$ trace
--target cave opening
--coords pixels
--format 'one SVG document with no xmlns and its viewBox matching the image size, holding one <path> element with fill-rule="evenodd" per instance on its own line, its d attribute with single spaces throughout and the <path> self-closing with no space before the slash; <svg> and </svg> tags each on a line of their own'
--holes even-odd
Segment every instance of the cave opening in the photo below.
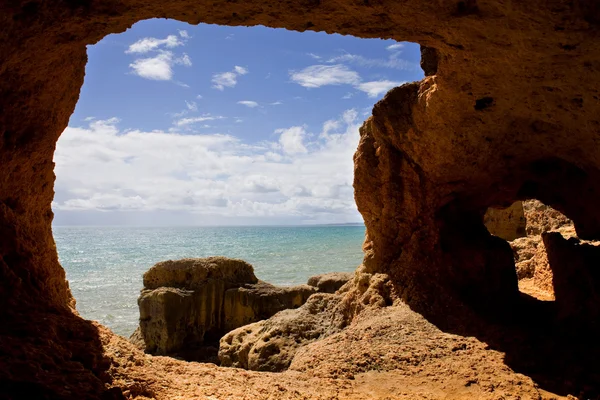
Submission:
<svg viewBox="0 0 600 400">
<path fill-rule="evenodd" d="M 572 221 L 556 210 L 537 200 L 516 201 L 506 209 L 488 208 L 484 217 L 484 224 L 490 233 L 507 241 L 513 250 L 514 260 L 520 292 L 542 301 L 554 301 L 554 295 L 553 278 L 542 236 L 545 232 L 558 231 L 565 237 L 576 237 Z"/>
<path fill-rule="evenodd" d="M 556 193 L 555 188 L 560 188 L 560 176 L 568 169 L 572 193 L 591 193 L 586 189 L 588 176 L 581 173 L 572 165 L 556 160 L 543 162 L 553 166 L 542 170 L 545 177 L 552 170 L 551 187 L 530 175 L 524 182 L 511 182 L 515 185 L 498 185 L 507 191 L 480 192 L 481 196 L 448 204 L 441 212 L 441 248 L 447 268 L 448 280 L 454 288 L 453 294 L 468 304 L 485 321 L 478 326 L 458 325 L 450 331 L 479 337 L 491 346 L 504 352 L 507 365 L 532 377 L 538 383 L 560 393 L 568 393 L 577 385 L 590 399 L 597 395 L 594 385 L 597 368 L 595 364 L 598 354 L 597 348 L 594 344 L 600 328 L 598 322 L 600 303 L 600 244 L 592 234 L 593 221 L 589 218 L 585 221 L 585 228 L 578 227 L 577 218 L 581 216 L 581 195 L 567 196 Z M 477 213 L 477 204 L 485 204 L 493 196 L 492 205 Z M 570 200 L 579 203 L 578 213 L 571 214 Z M 529 198 L 534 193 L 542 194 L 543 201 Z M 532 174 L 539 178 L 539 168 Z M 582 238 L 581 231 L 588 239 Z"/>
<path fill-rule="evenodd" d="M 505 333 L 499 348 L 506 356 L 506 362 L 491 359 L 499 354 L 486 349 L 474 354 L 470 345 L 449 346 L 453 356 L 441 362 L 438 343 L 425 347 L 424 360 L 431 354 L 436 364 L 460 378 L 450 381 L 437 371 L 419 369 L 415 380 L 398 382 L 398 373 L 365 383 L 365 376 L 320 380 L 301 374 L 258 375 L 141 356 L 128 343 L 95 322 L 84 320 L 71 310 L 72 297 L 59 262 L 51 230 L 55 145 L 75 106 L 84 77 L 86 46 L 111 33 L 122 32 L 140 19 L 170 17 L 195 24 L 205 22 L 227 25 L 261 25 L 414 41 L 440 50 L 440 64 L 436 76 L 394 91 L 398 96 L 384 101 L 365 128 L 359 157 L 361 209 L 371 235 L 364 254 L 367 273 L 385 272 L 391 276 L 403 300 L 422 312 L 429 322 L 452 313 L 469 329 L 473 325 L 469 310 L 444 293 L 462 283 L 504 282 L 506 291 L 516 292 L 513 277 L 488 275 L 483 281 L 468 260 L 484 260 L 498 251 L 510 259 L 510 247 L 497 240 L 482 240 L 481 218 L 488 206 L 509 204 L 518 199 L 537 198 L 572 218 L 581 240 L 598 239 L 598 149 L 595 128 L 598 124 L 597 62 L 597 8 L 584 0 L 565 7 L 549 7 L 547 2 L 521 4 L 517 2 L 401 3 L 386 0 L 379 2 L 148 2 L 59 2 L 51 6 L 40 2 L 6 2 L 2 6 L 0 81 L 0 157 L 3 173 L 0 183 L 0 271 L 2 275 L 2 308 L 0 381 L 6 398 L 90 398 L 121 399 L 125 397 L 279 397 L 287 389 L 289 396 L 369 397 L 376 388 L 382 398 L 440 393 L 468 397 L 547 397 L 543 390 L 589 398 L 598 397 L 598 367 L 595 341 L 579 340 L 588 332 L 563 323 L 564 341 L 554 335 L 556 326 L 542 325 L 521 348 L 507 346 L 517 336 Z M 452 222 L 468 221 L 464 233 L 437 219 L 441 207 L 458 196 L 473 196 L 477 190 L 488 196 Z M 570 172 L 539 190 L 539 176 L 557 169 L 559 159 L 571 164 Z M 587 261 L 595 259 L 584 243 L 567 243 L 574 260 Z M 593 304 L 595 298 L 588 289 L 594 273 L 579 282 L 587 293 L 572 304 Z M 344 354 L 336 344 L 328 357 L 304 358 L 308 367 Z M 472 251 L 465 243 L 450 236 L 462 234 L 491 251 Z M 484 284 L 474 297 L 481 298 L 488 291 L 504 300 L 503 289 Z M 454 245 L 466 250 L 453 259 L 439 259 Z M 369 319 L 355 338 L 373 337 Z M 363 297 L 349 300 L 348 305 L 358 307 L 369 302 Z M 469 356 L 462 371 L 457 367 L 461 352 Z M 495 185 L 505 174 L 513 174 L 507 185 Z M 533 160 L 542 160 L 534 169 L 519 169 Z M 168 76 L 169 70 L 164 68 L 151 76 Z M 532 372 L 533 381 L 514 372 Z M 433 375 L 432 388 L 421 385 Z M 360 339 L 358 349 L 371 352 Z M 179 66 L 187 63 L 185 57 L 176 57 Z M 403 393 L 381 383 L 401 386 Z M 536 179 L 519 181 L 521 173 Z M 169 59 L 165 53 L 155 66 Z M 439 236 L 440 225 L 448 235 Z"/>
<path fill-rule="evenodd" d="M 98 321 L 126 338 L 138 327 L 138 299 L 143 273 L 158 261 L 221 255 L 245 260 L 253 264 L 257 277 L 274 285 L 304 285 L 311 276 L 332 272 L 353 272 L 363 256 L 364 226 L 354 203 L 352 185 L 352 156 L 358 144 L 358 126 L 388 89 L 433 73 L 437 70 L 436 51 L 413 44 L 308 32 L 302 33 L 259 27 L 194 26 L 171 20 L 140 21 L 124 34 L 110 35 L 89 48 L 85 82 L 70 123 L 57 142 L 53 232 L 60 260 L 82 317 Z M 222 331 L 205 333 L 206 341 L 218 343 Z"/>
<path fill-rule="evenodd" d="M 598 298 L 597 293 L 597 272 L 599 242 L 594 240 L 584 240 L 578 237 L 574 223 L 561 212 L 537 200 L 525 200 L 513 203 L 510 207 L 502 209 L 489 208 L 484 217 L 484 223 L 491 234 L 507 240 L 512 248 L 520 292 L 542 302 L 556 302 L 556 317 L 594 322 L 595 318 Z"/>
<path fill-rule="evenodd" d="M 563 325 L 567 320 L 594 330 L 599 307 L 597 270 L 595 253 L 600 226 L 595 208 L 591 206 L 597 192 L 596 183 L 597 171 L 590 169 L 585 170 L 576 164 L 557 158 L 543 158 L 522 164 L 491 188 L 478 190 L 469 195 L 459 196 L 442 207 L 439 212 L 440 240 L 444 272 L 453 283 L 455 294 L 488 316 L 502 320 L 521 319 L 535 308 L 541 309 L 542 318 Z M 523 303 L 524 298 L 532 301 Z"/>
</svg>

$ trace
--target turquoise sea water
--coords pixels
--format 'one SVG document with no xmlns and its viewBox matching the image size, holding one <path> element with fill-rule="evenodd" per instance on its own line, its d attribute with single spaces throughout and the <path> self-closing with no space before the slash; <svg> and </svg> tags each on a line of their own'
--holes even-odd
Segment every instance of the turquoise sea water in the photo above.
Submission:
<svg viewBox="0 0 600 400">
<path fill-rule="evenodd" d="M 278 285 L 291 285 L 305 283 L 310 276 L 332 271 L 353 271 L 362 261 L 362 245 L 365 230 L 364 226 L 302 226 L 298 227 L 181 227 L 163 228 L 105 227 L 54 227 L 53 231 L 61 264 L 64 268 L 79 311 L 84 318 L 96 320 L 109 327 L 117 334 L 128 336 L 137 328 L 139 314 L 137 304 L 137 298 L 142 287 L 142 274 L 155 263 L 162 260 L 219 255 L 244 259 L 252 264 L 259 279 Z"/>
</svg>

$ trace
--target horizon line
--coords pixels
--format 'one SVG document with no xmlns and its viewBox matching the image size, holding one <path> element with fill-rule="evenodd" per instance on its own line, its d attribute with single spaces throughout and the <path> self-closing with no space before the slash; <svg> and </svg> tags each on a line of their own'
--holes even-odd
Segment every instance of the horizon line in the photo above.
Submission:
<svg viewBox="0 0 600 400">
<path fill-rule="evenodd" d="M 230 225 L 133 225 L 90 225 L 84 224 L 80 225 L 74 224 L 52 224 L 52 227 L 81 227 L 100 228 L 104 227 L 119 228 L 127 228 L 125 227 L 134 228 L 223 228 L 246 227 L 307 227 L 330 226 L 365 226 L 364 222 L 349 222 L 347 223 L 330 223 L 308 224 L 252 224 Z"/>
</svg>

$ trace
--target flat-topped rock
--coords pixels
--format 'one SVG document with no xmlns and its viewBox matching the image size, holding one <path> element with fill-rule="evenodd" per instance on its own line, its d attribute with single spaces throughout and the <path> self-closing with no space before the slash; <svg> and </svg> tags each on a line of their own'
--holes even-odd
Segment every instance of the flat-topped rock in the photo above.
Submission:
<svg viewBox="0 0 600 400">
<path fill-rule="evenodd" d="M 252 265 L 242 260 L 216 256 L 218 257 L 196 258 L 188 258 L 177 260 L 170 260 L 157 263 L 146 272 L 143 277 L 144 289 L 155 289 L 161 287 L 173 287 L 178 288 L 193 289 L 201 287 L 209 280 L 218 280 L 223 282 L 227 288 L 238 287 L 244 284 L 254 283 L 258 282 L 253 269 Z"/>
</svg>

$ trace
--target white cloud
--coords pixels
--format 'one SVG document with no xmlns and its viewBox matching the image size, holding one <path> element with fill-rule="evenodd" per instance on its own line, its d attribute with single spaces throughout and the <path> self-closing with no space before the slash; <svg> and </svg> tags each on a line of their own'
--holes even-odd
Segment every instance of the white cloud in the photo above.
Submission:
<svg viewBox="0 0 600 400">
<path fill-rule="evenodd" d="M 222 73 L 216 74 L 212 77 L 213 87 L 219 90 L 224 90 L 225 87 L 234 87 L 237 83 L 237 75 L 233 72 L 226 72 Z"/>
<path fill-rule="evenodd" d="M 53 209 L 59 213 L 77 210 L 82 213 L 118 211 L 123 212 L 184 212 L 197 221 L 221 221 L 225 218 L 249 218 L 257 223 L 285 221 L 339 222 L 360 220 L 352 196 L 353 167 L 352 158 L 359 139 L 356 111 L 348 111 L 338 118 L 327 123 L 327 134 L 309 133 L 304 127 L 298 126 L 278 130 L 278 141 L 255 144 L 247 144 L 229 135 L 193 133 L 188 135 L 160 131 L 144 132 L 137 130 L 121 131 L 117 119 L 91 121 L 86 128 L 68 127 L 59 140 L 54 160 L 56 164 L 56 193 Z M 206 115 L 198 118 L 218 118 Z"/>
<path fill-rule="evenodd" d="M 395 87 L 406 82 L 400 82 L 385 80 L 381 80 L 379 81 L 363 82 L 356 86 L 356 88 L 368 94 L 369 97 L 377 97 Z"/>
<path fill-rule="evenodd" d="M 240 66 L 236 66 L 235 65 L 234 70 L 238 75 L 244 75 L 248 73 L 249 71 L 245 68 Z"/>
<path fill-rule="evenodd" d="M 157 50 L 159 47 L 164 46 L 168 48 L 173 48 L 185 44 L 175 35 L 168 35 L 165 39 L 161 39 L 149 37 L 141 39 L 130 45 L 126 53 L 130 54 L 133 53 L 143 54 L 153 50 Z"/>
<path fill-rule="evenodd" d="M 204 97 L 200 94 L 199 94 L 195 97 L 198 99 L 202 99 Z"/>
<path fill-rule="evenodd" d="M 387 50 L 392 51 L 397 51 L 405 47 L 403 43 L 396 43 L 391 45 L 390 45 L 386 47 Z"/>
<path fill-rule="evenodd" d="M 259 104 L 255 101 L 246 100 L 242 101 L 238 101 L 237 104 L 243 105 L 249 107 L 249 108 L 253 108 L 258 107 Z"/>
<path fill-rule="evenodd" d="M 178 120 L 174 122 L 174 125 L 178 127 L 182 127 L 188 125 L 194 124 L 200 122 L 217 120 L 224 119 L 224 117 L 220 116 L 214 116 L 207 114 L 204 115 L 199 117 L 195 117 L 183 118 Z"/>
<path fill-rule="evenodd" d="M 198 110 L 196 102 L 192 101 L 191 102 L 185 101 L 187 109 L 192 112 L 196 112 Z"/>
<path fill-rule="evenodd" d="M 290 154 L 307 153 L 307 150 L 303 143 L 306 133 L 303 127 L 296 126 L 286 129 L 280 129 L 275 132 L 280 134 L 279 142 L 285 154 Z"/>
<path fill-rule="evenodd" d="M 181 37 L 185 39 L 189 39 L 190 37 L 187 31 L 185 30 L 179 30 L 178 32 Z"/>
<path fill-rule="evenodd" d="M 322 57 L 316 54 L 312 53 L 307 53 L 307 55 L 314 59 L 318 60 L 322 59 Z"/>
<path fill-rule="evenodd" d="M 153 80 L 171 80 L 173 76 L 173 72 L 172 68 L 173 58 L 171 52 L 163 52 L 154 57 L 138 59 L 129 65 L 133 72 L 135 74 L 143 78 Z"/>
<path fill-rule="evenodd" d="M 227 87 L 231 88 L 237 86 L 237 80 L 238 76 L 247 74 L 249 72 L 245 67 L 235 66 L 233 71 L 218 73 L 212 76 L 213 89 L 214 88 L 222 91 Z"/>
<path fill-rule="evenodd" d="M 321 134 L 322 136 L 326 136 L 331 132 L 337 129 L 339 129 L 341 121 L 337 120 L 327 120 L 323 125 L 323 129 Z"/>
<path fill-rule="evenodd" d="M 283 102 L 279 101 L 274 101 L 276 102 L 269 103 L 269 105 L 274 106 L 283 104 Z"/>
<path fill-rule="evenodd" d="M 374 67 L 379 67 L 403 70 L 414 70 L 418 68 L 417 64 L 399 58 L 399 53 L 396 52 L 390 55 L 389 59 L 373 59 L 367 58 L 361 55 L 351 54 L 345 54 L 331 58 L 326 62 L 331 63 L 350 63 L 369 68 Z"/>
<path fill-rule="evenodd" d="M 192 62 L 190 57 L 185 53 L 180 57 L 176 59 L 175 58 L 175 63 L 178 64 L 188 67 L 192 66 Z"/>
<path fill-rule="evenodd" d="M 341 64 L 335 65 L 315 65 L 307 67 L 300 71 L 291 71 L 290 76 L 292 80 L 304 87 L 311 88 L 316 88 L 327 85 L 356 84 L 360 82 L 360 77 L 358 73 Z"/>
<path fill-rule="evenodd" d="M 178 31 L 181 38 L 176 35 L 170 35 L 163 39 L 149 37 L 141 39 L 129 46 L 125 53 L 132 54 L 144 54 L 150 52 L 155 52 L 155 56 L 135 59 L 129 66 L 134 74 L 146 79 L 168 81 L 173 79 L 173 65 L 180 65 L 188 67 L 192 67 L 192 59 L 185 53 L 176 57 L 173 51 L 163 49 L 167 48 L 171 49 L 179 46 L 183 46 L 189 36 L 186 31 Z M 184 87 L 190 87 L 186 84 L 178 81 L 174 83 Z"/>
<path fill-rule="evenodd" d="M 405 82 L 399 82 L 387 80 L 382 80 L 366 82 L 362 82 L 360 75 L 356 72 L 341 64 L 335 65 L 314 65 L 306 68 L 298 72 L 291 71 L 290 74 L 292 80 L 302 86 L 309 88 L 316 88 L 327 85 L 343 85 L 345 84 L 354 86 L 354 88 L 364 92 L 370 97 L 377 97 L 394 87 Z M 347 93 L 342 99 L 348 99 L 352 97 L 353 93 Z"/>
</svg>

